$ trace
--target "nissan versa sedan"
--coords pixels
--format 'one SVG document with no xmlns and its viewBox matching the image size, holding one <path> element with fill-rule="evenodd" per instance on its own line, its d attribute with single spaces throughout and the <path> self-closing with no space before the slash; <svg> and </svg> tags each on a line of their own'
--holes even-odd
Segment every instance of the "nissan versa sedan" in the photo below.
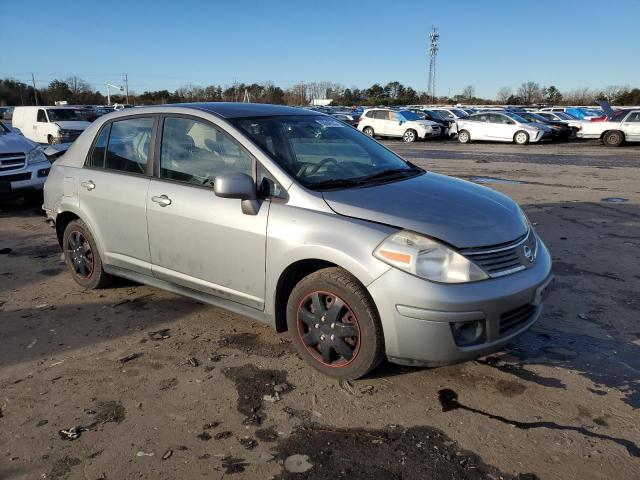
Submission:
<svg viewBox="0 0 640 480">
<path fill-rule="evenodd" d="M 545 125 L 530 122 L 519 115 L 512 112 L 506 111 L 502 112 L 484 112 L 471 115 L 466 118 L 456 121 L 459 143 L 469 143 L 476 140 L 490 141 L 513 142 L 520 145 L 524 145 L 533 142 L 538 142 L 552 137 L 552 129 Z"/>
<path fill-rule="evenodd" d="M 269 324 L 279 331 L 288 331 L 300 356 L 326 375 L 350 380 L 367 374 L 385 358 L 398 364 L 435 366 L 466 360 L 494 351 L 530 327 L 540 316 L 543 299 L 552 279 L 550 254 L 519 206 L 508 197 L 485 187 L 423 170 L 406 161 L 371 138 L 329 116 L 302 109 L 268 105 L 212 103 L 198 103 L 127 110 L 96 119 L 53 166 L 45 187 L 44 209 L 56 231 L 70 275 L 84 289 L 107 287 L 112 277 L 123 277 L 205 302 Z"/>
</svg>

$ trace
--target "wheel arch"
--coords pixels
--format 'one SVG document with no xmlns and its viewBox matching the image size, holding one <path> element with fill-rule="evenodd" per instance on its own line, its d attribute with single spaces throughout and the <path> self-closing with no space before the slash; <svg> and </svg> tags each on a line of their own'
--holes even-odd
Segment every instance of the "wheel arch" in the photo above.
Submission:
<svg viewBox="0 0 640 480">
<path fill-rule="evenodd" d="M 600 136 L 600 139 L 604 139 L 604 138 L 606 135 L 607 134 L 614 131 L 620 134 L 621 134 L 623 141 L 627 140 L 626 139 L 625 133 L 623 130 L 612 128 L 613 129 L 608 129 L 603 131 Z"/>
</svg>

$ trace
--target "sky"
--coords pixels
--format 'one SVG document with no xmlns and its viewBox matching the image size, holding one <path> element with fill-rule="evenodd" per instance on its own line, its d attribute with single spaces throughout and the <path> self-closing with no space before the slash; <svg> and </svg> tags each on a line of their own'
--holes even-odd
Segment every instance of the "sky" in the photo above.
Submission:
<svg viewBox="0 0 640 480">
<path fill-rule="evenodd" d="M 173 90 L 187 84 L 210 85 L 272 81 L 285 89 L 301 81 L 334 81 L 349 87 L 367 88 L 373 84 L 398 81 L 419 91 L 427 89 L 428 63 L 428 31 L 435 25 L 440 32 L 440 47 L 436 62 L 436 95 L 460 94 L 466 85 L 473 85 L 477 96 L 492 98 L 502 86 L 516 88 L 526 80 L 555 86 L 564 91 L 582 87 L 601 88 L 610 85 L 640 86 L 640 0 L 537 0 L 525 1 L 459 0 L 455 2 L 411 1 L 288 0 L 198 1 L 135 0 L 83 1 L 0 0 L 0 42 L 4 47 L 0 56 L 0 78 L 12 77 L 29 83 L 33 72 L 38 87 L 45 87 L 52 79 L 78 75 L 106 94 L 106 82 L 122 86 L 124 73 L 129 77 L 129 89 L 138 92 L 162 89 Z M 607 3 L 616 7 L 602 10 Z"/>
</svg>

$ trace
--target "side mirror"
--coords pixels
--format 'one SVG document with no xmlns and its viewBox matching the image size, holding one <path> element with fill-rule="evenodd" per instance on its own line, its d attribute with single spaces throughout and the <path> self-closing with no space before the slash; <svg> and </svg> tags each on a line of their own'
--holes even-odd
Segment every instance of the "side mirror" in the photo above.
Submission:
<svg viewBox="0 0 640 480">
<path fill-rule="evenodd" d="M 246 174 L 238 172 L 228 173 L 217 176 L 214 181 L 214 192 L 218 197 L 240 199 L 241 203 L 242 213 L 249 215 L 257 215 L 260 205 L 258 198 L 256 185 L 253 178 Z"/>
</svg>

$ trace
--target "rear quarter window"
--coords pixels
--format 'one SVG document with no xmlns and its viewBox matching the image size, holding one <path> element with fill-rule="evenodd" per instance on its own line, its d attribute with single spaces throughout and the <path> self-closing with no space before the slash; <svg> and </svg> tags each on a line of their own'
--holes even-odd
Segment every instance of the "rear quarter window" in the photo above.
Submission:
<svg viewBox="0 0 640 480">
<path fill-rule="evenodd" d="M 99 133 L 93 146 L 85 162 L 85 166 L 96 168 L 104 168 L 104 163 L 106 147 L 111 127 L 110 123 L 103 127 Z"/>
</svg>

